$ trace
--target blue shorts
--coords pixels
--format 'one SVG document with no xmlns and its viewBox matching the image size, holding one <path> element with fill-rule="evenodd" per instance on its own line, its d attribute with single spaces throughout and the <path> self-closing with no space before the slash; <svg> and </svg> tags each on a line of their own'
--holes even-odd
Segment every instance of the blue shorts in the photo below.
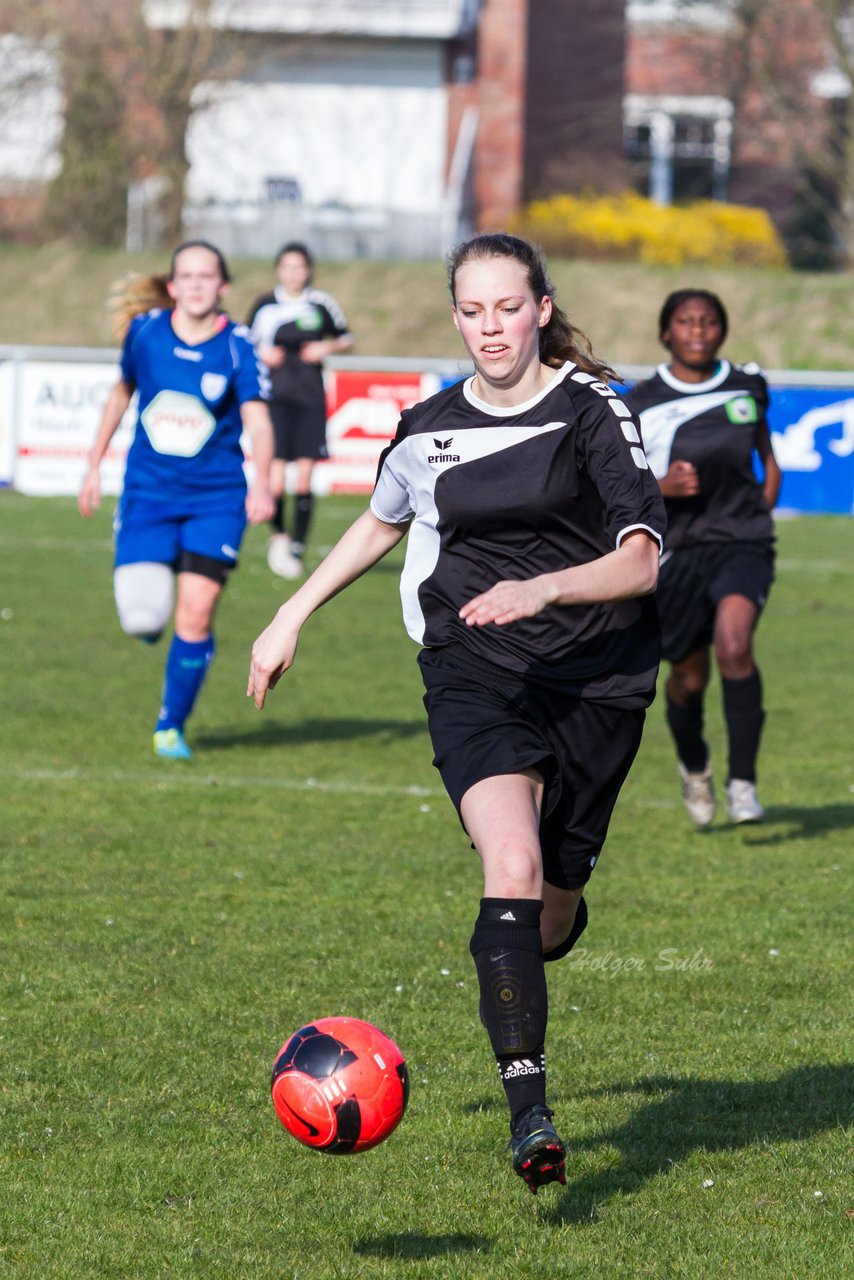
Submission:
<svg viewBox="0 0 854 1280">
<path fill-rule="evenodd" d="M 246 525 L 245 494 L 238 490 L 203 495 L 205 499 L 166 499 L 162 501 L 138 494 L 122 494 L 117 506 L 114 521 L 115 549 L 115 567 L 142 562 L 164 563 L 178 570 L 186 557 L 199 557 L 219 562 L 228 568 L 236 566 L 241 541 Z"/>
</svg>

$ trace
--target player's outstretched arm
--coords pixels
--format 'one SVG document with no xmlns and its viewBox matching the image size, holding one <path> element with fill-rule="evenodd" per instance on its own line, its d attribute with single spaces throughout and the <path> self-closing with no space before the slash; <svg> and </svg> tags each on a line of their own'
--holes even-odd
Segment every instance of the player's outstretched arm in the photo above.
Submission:
<svg viewBox="0 0 854 1280">
<path fill-rule="evenodd" d="M 293 596 L 283 604 L 269 625 L 253 644 L 246 696 L 252 698 L 259 710 L 263 708 L 267 693 L 273 689 L 283 674 L 293 663 L 301 628 L 311 614 L 374 565 L 402 540 L 408 525 L 391 525 L 376 518 L 371 511 L 366 511 L 347 531 L 318 567 Z"/>
<path fill-rule="evenodd" d="M 134 390 L 120 378 L 112 388 L 105 403 L 95 441 L 89 455 L 87 471 L 78 496 L 78 508 L 82 516 L 88 518 L 99 505 L 101 496 L 99 470 L 101 462 L 129 404 Z"/>
</svg>

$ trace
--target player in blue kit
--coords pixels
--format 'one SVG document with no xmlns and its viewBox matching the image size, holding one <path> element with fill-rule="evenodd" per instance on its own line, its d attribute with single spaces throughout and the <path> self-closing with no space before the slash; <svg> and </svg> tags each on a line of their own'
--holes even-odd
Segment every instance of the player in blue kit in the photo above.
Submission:
<svg viewBox="0 0 854 1280">
<path fill-rule="evenodd" d="M 474 376 L 403 412 L 395 439 L 382 455 L 371 504 L 254 643 L 247 691 L 259 707 L 294 660 L 301 630 L 309 616 L 409 535 L 401 591 L 407 631 L 422 648 L 419 656 L 435 764 L 482 863 L 484 892 L 470 945 L 479 985 L 481 1014 L 509 1107 L 513 1168 L 532 1190 L 565 1179 L 565 1150 L 546 1100 L 547 963 L 566 957 L 588 922 L 584 891 L 602 850 L 615 803 L 639 746 L 646 708 L 654 697 L 660 634 L 653 600 L 665 522 L 662 495 L 648 466 L 633 413 L 607 383 L 611 372 L 554 302 L 554 289 L 533 246 L 511 235 L 478 235 L 454 251 L 449 276 L 454 320 L 475 368 Z"/>
<path fill-rule="evenodd" d="M 269 519 L 274 506 L 268 487 L 274 440 L 266 403 L 266 376 L 246 329 L 233 323 L 219 308 L 230 279 L 222 253 L 205 241 L 189 241 L 175 249 L 168 277 L 150 277 L 129 287 L 118 299 L 119 325 L 125 330 L 119 378 L 107 398 L 77 505 L 85 518 L 100 504 L 99 466 L 135 392 L 138 396 L 136 431 L 127 456 L 123 490 L 116 510 L 114 590 L 120 624 L 126 633 L 154 643 L 160 636 L 174 611 L 174 634 L 166 661 L 162 702 L 153 737 L 154 753 L 173 760 L 191 757 L 183 732 L 214 654 L 213 615 L 225 582 L 235 565 L 247 519 L 255 525 Z M 251 438 L 256 478 L 247 493 L 240 439 L 244 427 Z"/>
<path fill-rule="evenodd" d="M 672 664 L 666 685 L 667 721 L 676 746 L 683 801 L 691 818 L 700 828 L 711 824 L 716 809 L 709 749 L 704 737 L 703 702 L 710 675 L 709 649 L 713 650 L 720 674 L 729 751 L 726 791 L 727 816 L 734 823 L 762 821 L 764 812 L 757 795 L 756 766 L 764 715 L 761 678 L 753 653 L 753 636 L 770 589 L 774 566 L 773 508 L 782 482 L 766 420 L 769 389 L 757 365 L 737 366 L 717 357 L 729 331 L 726 311 L 718 296 L 702 289 L 685 289 L 669 294 L 659 316 L 659 336 L 671 359 L 631 391 L 626 400 L 638 413 L 647 454 L 666 501 L 668 529 L 657 594 L 662 630 L 662 654 Z M 758 481 L 753 466 L 754 454 L 761 460 L 762 479 Z"/>
</svg>

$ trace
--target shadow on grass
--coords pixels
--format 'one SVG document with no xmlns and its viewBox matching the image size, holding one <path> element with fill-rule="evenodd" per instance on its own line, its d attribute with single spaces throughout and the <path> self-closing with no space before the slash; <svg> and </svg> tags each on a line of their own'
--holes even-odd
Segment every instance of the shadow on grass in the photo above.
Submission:
<svg viewBox="0 0 854 1280">
<path fill-rule="evenodd" d="M 773 846 L 795 839 L 803 839 L 819 836 L 827 832 L 854 828 L 854 803 L 819 806 L 815 808 L 778 806 L 766 808 L 766 824 L 786 824 L 790 829 L 784 831 L 766 832 L 761 827 L 751 831 L 749 845 L 757 847 Z"/>
<path fill-rule="evenodd" d="M 433 1236 L 414 1232 L 400 1232 L 385 1235 L 353 1245 L 353 1253 L 365 1256 L 409 1260 L 423 1259 L 463 1253 L 487 1253 L 492 1244 L 487 1237 L 468 1235 L 459 1233 Z"/>
<path fill-rule="evenodd" d="M 792 840 L 818 837 L 828 832 L 854 828 L 854 801 L 850 804 L 836 804 L 809 808 L 801 806 L 770 806 L 765 809 L 765 821 L 761 825 L 727 823 L 725 816 L 713 825 L 703 828 L 695 828 L 691 833 L 693 838 L 711 841 L 739 837 L 748 847 L 773 847 Z M 768 830 L 775 825 L 779 827 L 786 826 L 786 830 Z"/>
<path fill-rule="evenodd" d="M 672 1166 L 696 1151 L 736 1150 L 757 1143 L 776 1143 L 800 1140 L 850 1121 L 854 1104 L 854 1068 L 849 1064 L 797 1068 L 772 1081 L 748 1082 L 649 1077 L 588 1092 L 586 1098 L 619 1094 L 657 1095 L 654 1100 L 639 1108 L 626 1123 L 584 1141 L 568 1140 L 567 1187 L 551 1215 L 556 1222 L 589 1222 L 595 1220 L 598 1208 L 612 1197 L 639 1191 L 646 1180 L 668 1172 Z M 621 1163 L 600 1172 L 592 1172 L 574 1181 L 572 1177 L 572 1152 L 614 1146 L 621 1154 Z"/>
<path fill-rule="evenodd" d="M 426 725 L 424 721 L 407 721 L 337 718 L 330 717 L 304 720 L 281 725 L 267 720 L 256 728 L 240 732 L 230 729 L 226 732 L 201 732 L 195 736 L 195 743 L 206 750 L 283 745 L 291 746 L 313 742 L 341 742 L 382 735 L 395 739 L 411 738 L 421 735 L 426 738 Z"/>
</svg>

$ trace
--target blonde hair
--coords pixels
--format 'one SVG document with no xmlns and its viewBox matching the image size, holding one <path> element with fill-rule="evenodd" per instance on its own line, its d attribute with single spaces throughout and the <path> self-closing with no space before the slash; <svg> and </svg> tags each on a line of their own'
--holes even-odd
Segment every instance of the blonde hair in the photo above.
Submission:
<svg viewBox="0 0 854 1280">
<path fill-rule="evenodd" d="M 132 273 L 120 279 L 112 286 L 107 305 L 112 335 L 116 342 L 122 343 L 132 321 L 136 316 L 157 308 L 173 309 L 174 302 L 167 289 L 168 279 L 166 275 L 143 275 Z"/>
</svg>

